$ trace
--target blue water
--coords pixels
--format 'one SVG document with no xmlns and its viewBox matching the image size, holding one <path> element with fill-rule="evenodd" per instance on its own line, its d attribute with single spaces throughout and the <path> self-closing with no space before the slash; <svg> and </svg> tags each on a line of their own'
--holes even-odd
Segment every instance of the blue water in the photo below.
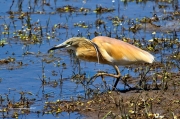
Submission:
<svg viewBox="0 0 180 119">
<path fill-rule="evenodd" d="M 62 42 L 71 37 L 76 36 L 80 33 L 83 37 L 88 37 L 88 33 L 92 39 L 95 31 L 99 32 L 103 35 L 107 34 L 102 30 L 103 26 L 95 27 L 94 21 L 100 18 L 106 23 L 107 30 L 112 32 L 111 37 L 115 37 L 117 31 L 119 36 L 123 37 L 136 38 L 140 39 L 143 38 L 149 41 L 152 37 L 152 32 L 142 30 L 135 35 L 127 30 L 123 33 L 121 31 L 122 27 L 129 28 L 128 19 L 135 21 L 144 17 L 152 17 L 155 12 L 159 17 L 161 13 L 154 1 L 149 1 L 146 3 L 127 2 L 125 5 L 122 1 L 115 0 L 115 2 L 104 0 L 99 1 L 95 0 L 84 0 L 84 3 L 80 0 L 68 0 L 50 1 L 50 7 L 44 4 L 43 6 L 42 1 L 38 1 L 36 6 L 31 0 L 27 1 L 22 1 L 22 12 L 31 12 L 30 16 L 32 25 L 33 24 L 38 21 L 38 26 L 42 26 L 43 35 L 41 43 L 32 44 L 22 40 L 19 38 L 14 38 L 18 34 L 14 33 L 20 30 L 26 30 L 26 18 L 22 20 L 17 18 L 20 16 L 20 8 L 18 8 L 18 0 L 15 0 L 13 6 L 11 0 L 1 0 L 0 3 L 1 10 L 0 11 L 0 39 L 7 42 L 4 47 L 0 47 L 0 59 L 6 59 L 9 57 L 15 58 L 15 62 L 3 65 L 0 65 L 0 95 L 5 99 L 7 94 L 11 101 L 15 102 L 19 101 L 21 91 L 33 93 L 32 95 L 26 94 L 25 97 L 32 99 L 32 97 L 36 99 L 35 103 L 30 106 L 37 111 L 43 109 L 43 106 L 46 101 L 67 100 L 76 99 L 78 95 L 87 98 L 85 94 L 86 90 L 81 84 L 76 84 L 76 82 L 71 79 L 73 73 L 77 74 L 81 71 L 81 74 L 86 73 L 87 78 L 93 76 L 97 71 L 101 70 L 114 73 L 113 67 L 106 65 L 81 61 L 80 63 L 80 67 L 76 64 L 73 58 L 64 50 L 58 50 L 51 54 L 46 53 L 49 48 Z M 69 113 L 63 112 L 56 117 L 51 114 L 45 114 L 45 115 L 33 113 L 26 115 L 20 115 L 19 118 L 28 119 L 37 118 L 41 119 L 50 118 L 83 118 L 77 113 Z M 57 13 L 56 8 L 68 5 L 80 8 L 82 7 L 91 9 L 92 10 L 85 15 L 80 12 L 75 12 L 71 13 L 67 12 L 63 13 Z M 97 14 L 92 11 L 96 9 L 96 5 L 98 5 L 107 8 L 114 8 L 116 11 L 107 13 Z M 108 17 L 116 17 L 114 16 L 124 17 L 126 20 L 117 27 L 113 25 L 112 21 L 108 20 Z M 98 77 L 89 88 L 95 88 L 99 87 L 100 92 L 106 90 L 103 86 L 103 81 Z M 50 84 L 42 85 L 42 75 L 44 75 L 46 81 L 57 81 L 58 83 L 57 87 L 54 87 Z M 87 28 L 75 27 L 74 24 L 83 22 L 92 27 Z M 111 88 L 115 79 L 107 77 L 106 81 L 109 87 Z M 52 29 L 57 23 L 68 27 L 68 29 L 63 28 L 52 30 Z M 8 11 L 18 12 L 14 14 L 14 19 L 9 19 Z M 120 67 L 122 75 L 126 75 L 128 73 L 128 69 L 124 69 L 124 67 Z M 50 61 L 54 59 L 49 55 L 53 55 L 58 58 L 52 62 L 48 63 L 44 60 Z M 119 83 L 117 89 L 124 89 L 124 84 Z M 5 26 L 9 26 L 8 34 L 4 35 L 2 32 L 6 32 Z M 0 108 L 8 104 L 6 100 L 0 106 Z M 160 36 L 165 33 L 157 33 L 156 36 Z M 132 70 L 130 74 L 137 76 Z M 64 63 L 67 65 L 65 69 L 62 65 Z M 22 66 L 16 62 L 23 62 Z M 56 75 L 52 75 L 52 71 L 55 71 Z M 173 8 L 169 8 L 168 11 L 173 11 Z M 34 31 L 33 34 L 41 34 Z M 55 38 L 49 37 L 55 34 Z M 60 80 L 64 81 L 60 86 Z M 32 54 L 25 54 L 30 51 Z M 48 93 L 49 97 L 45 98 Z M 152 10 L 154 6 L 156 9 Z M 2 116 L 0 111 L 0 117 Z"/>
</svg>

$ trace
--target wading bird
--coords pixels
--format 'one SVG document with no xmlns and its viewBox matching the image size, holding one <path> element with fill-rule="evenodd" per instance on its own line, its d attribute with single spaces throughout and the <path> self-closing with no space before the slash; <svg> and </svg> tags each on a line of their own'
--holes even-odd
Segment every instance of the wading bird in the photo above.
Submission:
<svg viewBox="0 0 180 119">
<path fill-rule="evenodd" d="M 85 60 L 91 62 L 97 62 L 103 64 L 107 64 L 113 66 L 116 71 L 117 74 L 116 75 L 107 73 L 98 73 L 93 77 L 104 76 L 110 76 L 116 78 L 117 78 L 112 90 L 115 90 L 117 84 L 119 80 L 121 75 L 119 70 L 118 65 L 128 65 L 132 64 L 145 62 L 148 63 L 152 63 L 154 60 L 154 56 L 147 52 L 137 47 L 130 44 L 117 39 L 104 36 L 98 36 L 90 40 L 83 37 L 73 37 L 69 39 L 58 45 L 57 45 L 47 51 L 63 48 L 75 50 L 76 56 L 80 59 Z"/>
</svg>

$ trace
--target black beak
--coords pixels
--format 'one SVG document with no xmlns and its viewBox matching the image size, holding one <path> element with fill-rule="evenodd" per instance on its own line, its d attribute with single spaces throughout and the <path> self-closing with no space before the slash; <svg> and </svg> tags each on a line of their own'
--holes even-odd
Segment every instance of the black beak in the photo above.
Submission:
<svg viewBox="0 0 180 119">
<path fill-rule="evenodd" d="M 48 52 L 48 53 L 52 50 L 54 50 L 59 49 L 57 47 L 53 47 L 49 49 Z"/>
<path fill-rule="evenodd" d="M 63 44 L 60 44 L 49 49 L 48 52 L 48 54 L 51 50 L 62 49 L 60 48 L 64 48 L 68 45 L 61 43 Z"/>
</svg>

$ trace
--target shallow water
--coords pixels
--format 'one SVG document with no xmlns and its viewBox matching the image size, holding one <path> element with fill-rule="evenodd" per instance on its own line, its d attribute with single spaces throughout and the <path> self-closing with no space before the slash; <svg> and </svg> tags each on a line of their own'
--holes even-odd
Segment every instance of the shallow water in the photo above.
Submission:
<svg viewBox="0 0 180 119">
<path fill-rule="evenodd" d="M 26 114 L 19 114 L 19 118 L 37 118 L 41 119 L 46 118 L 83 118 L 77 113 L 69 113 L 64 112 L 58 115 L 57 117 L 51 114 L 43 114 L 43 106 L 46 101 L 67 100 L 78 99 L 76 98 L 85 99 L 94 95 L 92 94 L 88 95 L 86 88 L 97 89 L 97 93 L 108 90 L 104 88 L 103 81 L 99 78 L 92 83 L 89 87 L 85 87 L 79 82 L 70 78 L 75 74 L 86 74 L 87 78 L 93 76 L 97 71 L 101 70 L 109 72 L 114 72 L 114 69 L 110 66 L 80 61 L 80 67 L 75 58 L 64 50 L 58 50 L 53 53 L 48 54 L 47 50 L 53 46 L 58 44 L 73 36 L 83 36 L 91 39 L 96 36 L 94 34 L 96 31 L 100 35 L 111 35 L 111 37 L 115 37 L 118 35 L 119 38 L 126 37 L 134 39 L 143 39 L 148 40 L 152 39 L 153 31 L 146 29 L 147 30 L 142 29 L 135 34 L 128 30 L 133 20 L 135 22 L 139 19 L 146 17 L 152 17 L 154 13 L 162 19 L 165 15 L 162 11 L 170 12 L 174 11 L 174 4 L 179 5 L 179 1 L 169 2 L 156 2 L 152 1 L 142 2 L 126 2 L 115 0 L 115 2 L 104 0 L 100 1 L 94 0 L 67 0 L 51 1 L 45 5 L 40 0 L 32 1 L 15 0 L 14 3 L 10 0 L 1 0 L 0 4 L 1 8 L 0 13 L 0 36 L 1 42 L 5 40 L 5 45 L 0 48 L 0 60 L 14 57 L 15 61 L 7 64 L 0 64 L 0 96 L 5 100 L 0 102 L 0 117 L 3 117 L 2 108 L 7 107 L 8 101 L 15 102 L 20 101 L 20 92 L 26 92 L 23 96 L 26 100 L 32 100 L 33 104 L 30 105 L 30 113 Z M 67 5 L 74 6 L 78 11 L 81 7 L 90 9 L 89 12 L 57 12 L 56 9 Z M 30 19 L 30 23 L 33 30 L 30 32 L 40 40 L 34 43 L 29 39 L 25 39 L 21 38 L 21 34 L 25 37 L 29 35 L 28 24 L 28 14 Z M 97 6 L 102 6 L 103 8 L 116 9 L 112 12 L 98 13 L 94 12 Z M 125 75 L 129 73 L 135 77 L 138 77 L 138 74 L 124 67 L 120 67 L 122 75 Z M 124 21 L 118 23 L 116 27 L 109 18 L 118 17 L 124 17 Z M 173 36 L 173 34 L 167 34 L 160 31 L 156 31 L 156 36 L 159 37 L 166 36 L 169 38 Z M 103 26 L 104 25 L 96 26 L 94 22 L 98 19 L 104 20 L 106 31 Z M 105 78 L 109 87 L 112 87 L 113 83 L 115 80 L 111 78 Z M 156 24 L 164 25 L 168 27 L 172 24 L 166 21 L 161 21 Z M 168 5 L 168 7 L 164 9 L 159 9 L 158 4 Z M 84 22 L 87 28 L 85 28 L 78 26 L 74 26 L 74 24 L 80 24 Z M 124 84 L 119 83 L 117 89 L 124 89 Z M 158 57 L 161 54 L 152 53 L 157 56 L 156 61 L 160 61 L 162 59 Z M 41 31 L 36 31 L 34 30 L 39 27 L 43 27 Z M 42 83 L 43 77 L 47 82 L 44 86 Z M 177 72 L 179 69 L 175 68 L 170 70 L 171 71 Z M 10 18 L 10 11 L 13 12 L 13 18 Z M 59 23 L 60 28 L 53 28 Z M 19 19 L 20 15 L 24 17 L 23 19 Z M 11 118 L 11 113 L 6 115 Z M 27 16 L 22 14 L 28 12 Z M 179 36 L 179 32 L 177 30 L 177 36 Z M 171 50 L 165 52 L 175 52 Z M 123 26 L 126 30 L 122 31 Z M 40 110 L 40 114 L 36 113 Z M 16 112 L 14 109 L 12 113 Z M 179 22 L 173 22 L 174 24 Z"/>
</svg>

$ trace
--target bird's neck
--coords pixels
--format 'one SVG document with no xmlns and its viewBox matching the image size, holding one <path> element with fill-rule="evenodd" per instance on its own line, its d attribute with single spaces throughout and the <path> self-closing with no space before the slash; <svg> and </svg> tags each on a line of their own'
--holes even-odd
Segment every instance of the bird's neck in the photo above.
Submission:
<svg viewBox="0 0 180 119">
<path fill-rule="evenodd" d="M 76 50 L 76 56 L 80 59 L 85 60 L 91 62 L 95 62 L 105 64 L 111 64 L 106 60 L 104 59 L 99 51 L 100 50 L 96 47 L 98 46 L 94 46 L 93 43 L 85 43 L 83 44 L 82 42 L 81 46 L 77 47 Z"/>
<path fill-rule="evenodd" d="M 79 58 L 80 55 L 80 58 L 83 54 L 83 57 L 86 56 L 92 55 L 96 53 L 94 46 L 90 43 L 89 42 L 87 43 L 83 42 L 85 43 L 81 42 L 83 43 L 80 43 L 78 47 L 76 49 L 76 54 Z"/>
</svg>

